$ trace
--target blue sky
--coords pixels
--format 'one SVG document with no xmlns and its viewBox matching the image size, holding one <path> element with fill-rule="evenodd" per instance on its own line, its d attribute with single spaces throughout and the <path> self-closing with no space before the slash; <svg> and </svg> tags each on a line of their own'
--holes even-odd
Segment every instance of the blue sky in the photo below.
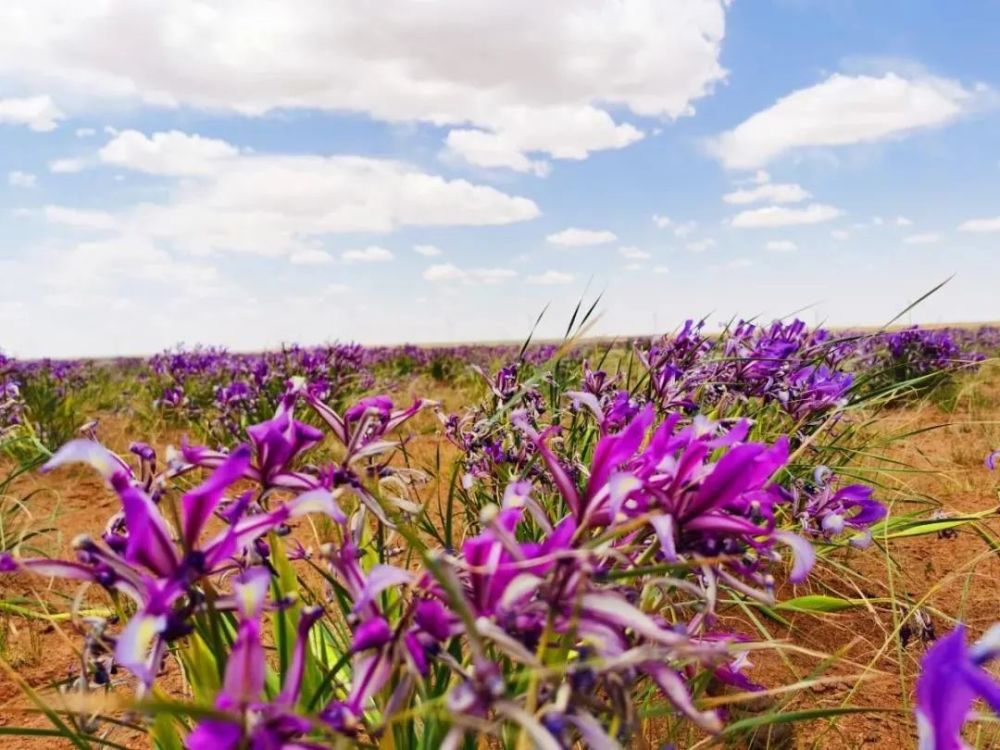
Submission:
<svg viewBox="0 0 1000 750">
<path fill-rule="evenodd" d="M 686 317 L 784 316 L 799 310 L 808 322 L 879 325 L 949 275 L 954 280 L 907 317 L 915 322 L 998 319 L 1000 227 L 1000 4 L 990 0 L 950 3 L 913 0 L 620 0 L 332 3 L 322 0 L 211 2 L 11 0 L 0 11 L 0 348 L 24 356 L 142 353 L 196 341 L 249 350 L 290 341 L 422 342 L 521 338 L 548 302 L 542 334 L 559 334 L 579 297 L 605 293 L 595 333 L 625 335 L 672 329 Z"/>
</svg>

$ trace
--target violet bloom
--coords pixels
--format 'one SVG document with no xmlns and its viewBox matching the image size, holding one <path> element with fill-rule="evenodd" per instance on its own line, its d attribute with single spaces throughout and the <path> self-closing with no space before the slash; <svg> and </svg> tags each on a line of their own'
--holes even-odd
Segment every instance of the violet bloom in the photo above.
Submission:
<svg viewBox="0 0 1000 750">
<path fill-rule="evenodd" d="M 273 418 L 248 428 L 247 433 L 256 460 L 243 471 L 246 478 L 259 483 L 266 489 L 273 487 L 302 490 L 315 488 L 319 485 L 309 477 L 291 469 L 295 459 L 321 441 L 324 436 L 321 430 L 294 419 L 293 408 L 298 395 L 293 391 L 284 396 Z M 181 450 L 184 460 L 201 467 L 214 468 L 226 461 L 227 454 L 202 447 L 184 445 Z"/>
<path fill-rule="evenodd" d="M 961 731 L 975 699 L 982 698 L 995 712 L 1000 713 L 1000 683 L 982 667 L 1000 654 L 1000 625 L 994 625 L 979 642 L 970 647 L 966 643 L 964 626 L 959 625 L 953 632 L 939 639 L 924 656 L 916 689 L 917 699 L 916 715 L 920 750 L 962 750 L 968 746 L 962 741 Z"/>
<path fill-rule="evenodd" d="M 717 569 L 725 580 L 745 593 L 769 599 L 773 579 L 761 568 L 776 556 L 775 544 L 790 545 L 796 557 L 789 580 L 796 583 L 803 581 L 815 558 L 810 543 L 796 534 L 776 528 L 773 507 L 786 500 L 770 480 L 771 476 L 788 462 L 788 439 L 782 436 L 773 446 L 744 442 L 750 427 L 745 420 L 728 430 L 703 418 L 680 430 L 680 416 L 674 413 L 653 431 L 653 406 L 647 406 L 619 434 L 603 436 L 595 449 L 586 486 L 582 492 L 547 443 L 547 438 L 557 427 L 539 434 L 522 420 L 516 422 L 537 447 L 558 490 L 580 527 L 607 527 L 628 519 L 647 518 L 666 562 L 689 558 L 726 556 L 732 562 L 720 563 Z M 767 591 L 761 592 L 736 580 L 727 569 Z M 716 461 L 710 459 L 720 448 L 724 451 Z"/>
<path fill-rule="evenodd" d="M 186 739 L 187 750 L 235 750 L 246 747 L 256 750 L 317 750 L 325 746 L 298 740 L 312 729 L 314 723 L 296 712 L 304 673 L 309 632 L 323 611 L 319 608 L 303 609 L 298 626 L 296 643 L 280 694 L 270 702 L 264 696 L 266 666 L 265 652 L 261 639 L 261 619 L 270 582 L 270 573 L 264 568 L 251 568 L 234 583 L 233 594 L 239 610 L 240 622 L 235 642 L 228 658 L 222 687 L 216 699 L 216 708 L 229 715 L 225 718 L 213 718 L 202 721 Z"/>
<path fill-rule="evenodd" d="M 798 492 L 793 492 L 796 506 L 795 512 L 805 532 L 818 536 L 833 538 L 850 529 L 856 532 L 849 541 L 855 546 L 865 548 L 871 543 L 870 526 L 883 519 L 888 510 L 874 498 L 874 489 L 865 485 L 849 485 L 834 489 L 833 484 L 834 477 L 828 468 L 821 466 L 814 471 L 813 481 L 814 486 L 805 490 L 800 497 Z"/>
<path fill-rule="evenodd" d="M 113 546 L 102 545 L 85 537 L 76 541 L 78 562 L 64 562 L 41 559 L 18 560 L 8 556 L 1 567 L 7 571 L 22 570 L 42 575 L 94 582 L 109 590 L 124 592 L 138 604 L 138 610 L 116 639 L 115 659 L 139 677 L 141 689 L 152 685 L 168 642 L 189 632 L 188 620 L 200 598 L 193 590 L 200 581 L 232 565 L 231 559 L 261 537 L 291 520 L 313 512 L 322 512 L 336 519 L 344 518 L 328 490 L 321 489 L 305 493 L 268 513 L 237 518 L 219 533 L 203 541 L 203 531 L 231 485 L 245 475 L 250 465 L 250 448 L 244 445 L 236 449 L 199 485 L 182 496 L 179 529 L 174 532 L 158 506 L 137 483 L 122 460 L 93 441 L 74 440 L 62 447 L 44 467 L 47 471 L 70 462 L 88 462 L 104 476 L 121 500 L 127 535 Z"/>
<path fill-rule="evenodd" d="M 396 409 L 391 399 L 384 395 L 363 398 L 340 415 L 305 388 L 305 399 L 329 427 L 333 435 L 347 450 L 346 464 L 367 456 L 376 455 L 397 445 L 382 439 L 425 408 L 437 406 L 437 402 L 417 398 L 407 409 Z"/>
</svg>

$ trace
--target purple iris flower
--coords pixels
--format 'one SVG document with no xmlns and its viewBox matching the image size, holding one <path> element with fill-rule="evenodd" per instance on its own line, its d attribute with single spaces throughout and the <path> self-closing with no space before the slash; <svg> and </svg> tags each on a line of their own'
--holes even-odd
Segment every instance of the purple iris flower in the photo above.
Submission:
<svg viewBox="0 0 1000 750">
<path fill-rule="evenodd" d="M 832 539 L 850 528 L 857 532 L 851 539 L 852 545 L 865 548 L 872 541 L 869 527 L 886 517 L 887 509 L 874 498 L 874 489 L 868 486 L 856 484 L 833 488 L 835 478 L 827 468 L 820 466 L 814 472 L 812 486 L 806 488 L 800 493 L 797 489 L 792 491 L 795 513 L 807 533 Z"/>
<path fill-rule="evenodd" d="M 815 555 L 810 544 L 800 536 L 774 528 L 773 506 L 786 500 L 769 479 L 788 461 L 788 440 L 782 436 L 773 446 L 745 442 L 750 423 L 743 421 L 728 430 L 703 418 L 680 430 L 680 416 L 674 413 L 653 431 L 654 412 L 651 405 L 643 409 L 619 434 L 602 436 L 595 449 L 586 486 L 581 493 L 571 475 L 546 442 L 556 427 L 539 434 L 521 419 L 520 426 L 537 447 L 548 468 L 553 482 L 580 526 L 606 527 L 630 518 L 647 517 L 666 560 L 673 562 L 689 555 L 742 557 L 752 549 L 757 562 L 743 561 L 723 565 L 769 590 L 772 580 L 758 568 L 772 556 L 775 544 L 789 545 L 796 554 L 790 580 L 801 583 L 811 567 Z M 714 462 L 710 457 L 721 448 L 725 452 Z"/>
<path fill-rule="evenodd" d="M 965 628 L 960 624 L 955 630 L 938 640 L 925 654 L 916 688 L 917 700 L 916 714 L 920 750 L 962 750 L 967 747 L 961 737 L 961 731 L 975 699 L 982 698 L 994 712 L 1000 713 L 1000 683 L 982 667 L 1000 654 L 1000 625 L 994 625 L 979 642 L 970 647 L 966 643 Z"/>
<path fill-rule="evenodd" d="M 264 699 L 266 659 L 261 639 L 261 620 L 271 576 L 264 568 L 250 568 L 234 583 L 233 594 L 238 606 L 240 621 L 236 639 L 228 658 L 222 687 L 216 699 L 216 708 L 230 716 L 203 720 L 186 738 L 187 750 L 235 750 L 246 747 L 262 750 L 314 750 L 325 746 L 300 739 L 313 728 L 313 722 L 296 712 L 304 673 L 309 632 L 323 611 L 319 608 L 304 609 L 299 620 L 296 643 L 280 694 L 272 702 Z"/>
<path fill-rule="evenodd" d="M 306 391 L 305 399 L 330 429 L 335 438 L 347 449 L 346 463 L 382 452 L 396 444 L 381 440 L 425 408 L 437 406 L 437 402 L 421 399 L 415 400 L 411 406 L 405 409 L 396 409 L 391 399 L 384 395 L 363 398 L 340 415 L 314 395 Z"/>
<path fill-rule="evenodd" d="M 293 390 L 283 398 L 273 418 L 248 428 L 247 433 L 255 459 L 252 465 L 246 466 L 243 473 L 246 478 L 259 483 L 266 489 L 272 487 L 303 490 L 316 488 L 317 484 L 308 477 L 292 469 L 292 464 L 297 457 L 320 442 L 325 437 L 321 430 L 294 419 L 293 408 L 297 395 Z M 184 461 L 206 468 L 215 468 L 227 460 L 228 454 L 200 447 L 186 445 L 181 448 Z"/>
<path fill-rule="evenodd" d="M 61 448 L 43 468 L 50 470 L 71 462 L 87 462 L 101 473 L 121 499 L 126 535 L 118 550 L 83 537 L 76 542 L 78 562 L 64 562 L 41 559 L 17 560 L 8 556 L 2 566 L 6 571 L 21 570 L 41 575 L 91 581 L 107 589 L 121 591 L 135 600 L 139 609 L 117 637 L 115 659 L 138 676 L 142 688 L 148 687 L 156 676 L 167 642 L 188 633 L 187 618 L 192 614 L 194 598 L 188 596 L 199 581 L 232 565 L 231 559 L 261 537 L 291 520 L 313 512 L 322 512 L 334 518 L 344 518 L 328 490 L 309 491 L 267 513 L 240 517 L 203 542 L 203 531 L 220 504 L 227 489 L 244 476 L 250 466 L 251 452 L 249 446 L 239 446 L 199 485 L 182 496 L 179 528 L 174 532 L 158 506 L 138 484 L 122 460 L 91 440 L 74 440 Z"/>
</svg>

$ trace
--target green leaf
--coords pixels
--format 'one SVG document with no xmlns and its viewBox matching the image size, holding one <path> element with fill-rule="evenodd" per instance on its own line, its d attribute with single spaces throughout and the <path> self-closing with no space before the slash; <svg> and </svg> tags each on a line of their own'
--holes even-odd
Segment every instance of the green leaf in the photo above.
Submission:
<svg viewBox="0 0 1000 750">
<path fill-rule="evenodd" d="M 183 665 L 192 694 L 196 700 L 205 703 L 211 703 L 221 686 L 218 667 L 215 655 L 203 638 L 198 632 L 193 632 L 188 638 L 186 643 L 177 653 Z"/>
<path fill-rule="evenodd" d="M 168 713 L 157 713 L 149 730 L 155 750 L 184 750 L 184 745 L 176 721 Z"/>
<path fill-rule="evenodd" d="M 945 530 L 959 527 L 978 520 L 978 518 L 961 518 L 957 519 L 920 521 L 899 531 L 895 531 L 882 536 L 876 535 L 876 538 L 887 539 L 894 539 L 919 536 L 938 533 Z"/>
<path fill-rule="evenodd" d="M 891 708 L 842 707 L 838 708 L 829 708 L 809 709 L 791 712 L 774 713 L 751 717 L 733 722 L 726 726 L 722 732 L 722 736 L 737 734 L 761 727 L 773 724 L 799 722 L 851 714 L 868 713 L 872 714 L 887 713 L 906 713 L 905 709 L 899 708 Z"/>
<path fill-rule="evenodd" d="M 865 600 L 857 599 L 852 600 L 828 595 L 806 595 L 788 600 L 775 605 L 774 609 L 789 611 L 813 613 L 834 613 L 860 606 L 864 606 Z"/>
</svg>

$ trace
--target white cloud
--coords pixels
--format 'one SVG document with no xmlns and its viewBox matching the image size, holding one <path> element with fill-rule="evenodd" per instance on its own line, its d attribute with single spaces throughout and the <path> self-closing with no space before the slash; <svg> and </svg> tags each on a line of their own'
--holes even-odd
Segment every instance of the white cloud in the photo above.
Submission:
<svg viewBox="0 0 1000 750">
<path fill-rule="evenodd" d="M 544 161 L 530 159 L 526 153 L 546 153 L 554 158 L 578 160 L 586 159 L 592 151 L 623 148 L 643 138 L 643 133 L 631 125 L 615 123 L 607 112 L 590 106 L 569 105 L 564 107 L 552 107 L 541 113 L 526 107 L 509 108 L 501 113 L 495 131 L 472 129 L 456 129 L 449 132 L 446 138 L 447 149 L 474 165 L 489 168 L 504 167 L 520 172 L 527 172 L 546 177 L 551 166 Z"/>
<path fill-rule="evenodd" d="M 944 125 L 957 118 L 974 96 L 957 82 L 930 76 L 907 78 L 891 72 L 879 77 L 865 75 L 851 76 L 838 73 L 813 86 L 794 91 L 710 142 L 709 149 L 729 169 L 749 169 L 758 167 L 792 150 L 809 147 L 822 147 L 874 142 L 922 128 Z"/>
<path fill-rule="evenodd" d="M 894 221 L 894 224 L 898 227 L 907 227 L 913 224 L 912 220 L 904 216 L 897 216 Z"/>
<path fill-rule="evenodd" d="M 727 272 L 745 269 L 751 267 L 753 264 L 751 260 L 746 258 L 737 258 L 721 264 L 710 265 L 708 270 L 717 272 L 722 271 Z"/>
<path fill-rule="evenodd" d="M 432 265 L 425 270 L 422 275 L 425 280 L 432 282 L 457 282 L 467 284 L 495 284 L 513 277 L 517 275 L 514 270 L 502 268 L 485 268 L 466 270 L 449 263 Z"/>
<path fill-rule="evenodd" d="M 91 127 L 82 127 L 77 129 L 74 131 L 77 138 L 86 138 L 95 135 L 97 131 Z"/>
<path fill-rule="evenodd" d="M 657 214 L 653 214 L 652 219 L 653 223 L 659 228 L 666 228 L 672 225 L 672 220 L 668 217 Z"/>
<path fill-rule="evenodd" d="M 650 253 L 634 246 L 622 246 L 618 248 L 619 254 L 625 258 L 632 260 L 644 260 L 652 257 Z"/>
<path fill-rule="evenodd" d="M 838 241 L 847 241 L 850 237 L 850 232 L 846 230 L 841 229 L 831 230 L 831 237 Z"/>
<path fill-rule="evenodd" d="M 10 322 L 22 319 L 27 317 L 27 310 L 24 304 L 18 301 L 0 301 L 0 321 L 6 322 Z"/>
<path fill-rule="evenodd" d="M 31 188 L 37 186 L 37 176 L 33 174 L 18 170 L 9 171 L 7 177 L 8 185 L 12 187 Z"/>
<path fill-rule="evenodd" d="M 690 252 L 699 253 L 704 252 L 714 247 L 716 243 L 712 237 L 689 242 L 685 245 L 685 249 Z"/>
<path fill-rule="evenodd" d="M 642 263 L 629 263 L 624 266 L 624 270 L 631 272 L 639 271 L 645 267 Z"/>
<path fill-rule="evenodd" d="M 525 279 L 528 284 L 545 286 L 558 285 L 567 285 L 572 283 L 575 278 L 573 274 L 552 270 L 548 270 L 543 273 L 536 275 L 529 276 Z"/>
<path fill-rule="evenodd" d="M 461 281 L 467 278 L 466 272 L 450 263 L 432 265 L 423 272 L 422 276 L 425 280 L 435 282 Z"/>
<path fill-rule="evenodd" d="M 664 265 L 658 265 L 653 268 L 653 273 L 663 275 L 669 273 L 669 268 Z"/>
<path fill-rule="evenodd" d="M 427 244 L 418 244 L 413 246 L 413 250 L 419 254 L 428 257 L 435 257 L 440 256 L 444 253 L 441 249 L 433 245 Z"/>
<path fill-rule="evenodd" d="M 289 259 L 292 264 L 301 265 L 320 265 L 330 263 L 333 259 L 331 255 L 327 252 L 317 248 L 311 249 L 303 249 L 295 252 L 290 255 Z"/>
<path fill-rule="evenodd" d="M 790 208 L 779 206 L 771 206 L 742 211 L 731 219 L 731 226 L 738 228 L 764 228 L 813 224 L 831 220 L 841 215 L 841 211 L 833 206 L 813 203 L 803 208 Z"/>
<path fill-rule="evenodd" d="M 768 202 L 780 204 L 801 202 L 811 197 L 811 193 L 797 184 L 791 183 L 764 183 L 752 188 L 744 188 L 723 195 L 723 201 L 732 204 L 749 204 L 759 202 Z"/>
<path fill-rule="evenodd" d="M 797 250 L 797 244 L 790 240 L 769 240 L 765 246 L 766 250 L 774 252 L 792 252 Z"/>
<path fill-rule="evenodd" d="M 676 237 L 683 238 L 692 234 L 697 228 L 697 222 L 692 220 L 673 225 L 674 227 L 673 232 Z"/>
<path fill-rule="evenodd" d="M 213 289 L 218 282 L 219 274 L 215 268 L 205 263 L 181 262 L 146 239 L 139 237 L 123 236 L 118 238 L 80 243 L 62 254 L 46 279 L 46 283 L 55 290 L 60 300 L 70 306 L 85 306 L 90 300 L 88 294 L 98 290 L 107 290 L 118 280 L 129 279 L 168 284 L 183 285 L 187 292 L 196 294 Z"/>
<path fill-rule="evenodd" d="M 351 156 L 291 156 L 242 153 L 232 144 L 173 131 L 148 137 L 135 131 L 119 132 L 101 152 L 101 159 L 122 167 L 160 175 L 184 175 L 170 184 L 164 200 L 139 204 L 120 212 L 119 223 L 131 233 L 169 242 L 181 249 L 202 254 L 220 251 L 248 252 L 263 255 L 288 255 L 315 247 L 316 241 L 330 234 L 361 232 L 387 232 L 405 226 L 497 225 L 532 219 L 540 213 L 533 201 L 459 179 L 449 180 L 397 161 Z"/>
<path fill-rule="evenodd" d="M 616 241 L 617 237 L 613 232 L 606 230 L 594 230 L 575 228 L 571 227 L 556 233 L 550 234 L 546 237 L 547 242 L 558 246 L 567 247 L 590 246 L 610 243 Z"/>
<path fill-rule="evenodd" d="M 101 162 L 149 174 L 175 176 L 207 175 L 215 171 L 218 162 L 237 156 L 239 150 L 225 141 L 184 133 L 180 131 L 156 132 L 151 137 L 134 130 L 126 130 L 119 133 L 100 150 L 98 155 Z"/>
<path fill-rule="evenodd" d="M 64 115 L 49 95 L 31 96 L 33 97 L 0 99 L 0 124 L 10 124 L 27 126 L 32 130 L 39 132 L 53 131 L 57 126 L 59 120 L 63 119 Z M 0 18 L 3 14 L 5 8 L 0 10 Z"/>
<path fill-rule="evenodd" d="M 471 278 L 478 283 L 491 284 L 500 282 L 516 276 L 518 272 L 505 268 L 481 268 L 477 269 L 472 269 L 468 272 Z"/>
<path fill-rule="evenodd" d="M 958 226 L 959 231 L 967 232 L 980 233 L 1000 232 L 1000 216 L 990 218 L 969 219 Z"/>
<path fill-rule="evenodd" d="M 394 254 L 389 250 L 379 246 L 372 245 L 359 249 L 350 249 L 341 253 L 341 258 L 348 263 L 361 263 L 384 262 L 390 261 L 394 258 Z"/>
<path fill-rule="evenodd" d="M 536 171 L 534 154 L 574 160 L 596 150 L 620 147 L 641 137 L 636 127 L 615 121 L 610 113 L 629 112 L 641 117 L 676 118 L 693 114 L 693 102 L 709 94 L 726 73 L 719 61 L 727 3 L 723 0 L 633 0 L 581 4 L 572 0 L 493 0 L 473 3 L 452 0 L 414 5 L 408 0 L 356 4 L 306 0 L 278 4 L 265 0 L 220 5 L 191 0 L 136 5 L 122 0 L 97 4 L 54 0 L 37 0 L 29 5 L 0 3 L 0 75 L 51 82 L 81 98 L 125 98 L 160 106 L 184 106 L 257 115 L 282 108 L 358 112 L 386 122 L 423 122 L 452 129 L 446 138 L 451 149 L 478 164 Z"/>
<path fill-rule="evenodd" d="M 51 223 L 65 225 L 86 230 L 111 230 L 117 226 L 117 221 L 113 215 L 104 211 L 84 210 L 64 206 L 52 205 L 45 205 L 44 212 L 46 220 Z"/>
<path fill-rule="evenodd" d="M 920 233 L 908 236 L 903 239 L 903 242 L 907 244 L 934 244 L 939 242 L 942 238 L 939 233 L 929 232 L 925 233 Z"/>
<path fill-rule="evenodd" d="M 88 166 L 88 160 L 80 158 L 63 158 L 50 161 L 48 165 L 49 170 L 54 173 L 73 173 L 80 172 Z"/>
</svg>

